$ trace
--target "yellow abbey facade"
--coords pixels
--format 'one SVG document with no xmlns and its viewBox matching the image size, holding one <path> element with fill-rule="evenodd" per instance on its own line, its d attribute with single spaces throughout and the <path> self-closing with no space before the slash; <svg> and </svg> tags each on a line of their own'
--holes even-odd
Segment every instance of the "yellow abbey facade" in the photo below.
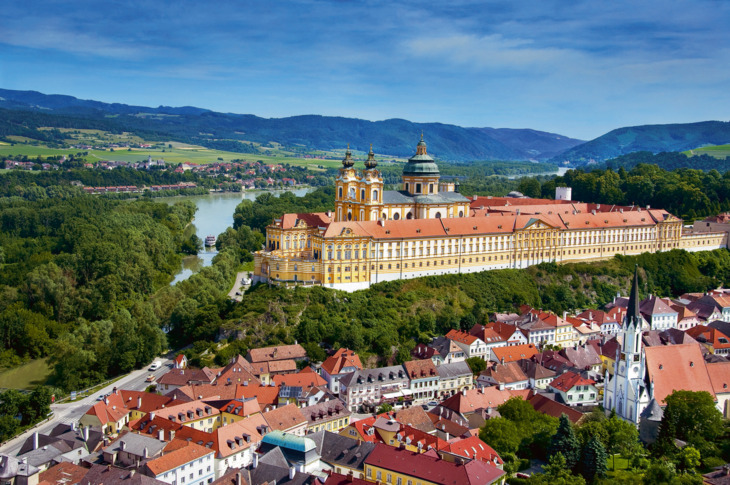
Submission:
<svg viewBox="0 0 730 485">
<path fill-rule="evenodd" d="M 570 262 L 608 259 L 617 254 L 630 255 L 681 248 L 692 252 L 728 247 L 728 232 L 692 232 L 684 229 L 680 219 L 661 209 L 583 203 L 566 200 L 564 187 L 556 200 L 515 197 L 463 197 L 453 183 L 440 183 L 438 169 L 421 138 L 416 153 L 404 166 L 401 191 L 386 191 L 371 148 L 364 170 L 357 172 L 349 148 L 337 177 L 334 212 L 286 214 L 266 228 L 266 247 L 255 254 L 254 281 L 282 285 L 318 285 L 350 291 L 366 288 L 377 282 L 433 275 L 466 273 L 505 268 L 522 268 L 543 262 Z"/>
</svg>

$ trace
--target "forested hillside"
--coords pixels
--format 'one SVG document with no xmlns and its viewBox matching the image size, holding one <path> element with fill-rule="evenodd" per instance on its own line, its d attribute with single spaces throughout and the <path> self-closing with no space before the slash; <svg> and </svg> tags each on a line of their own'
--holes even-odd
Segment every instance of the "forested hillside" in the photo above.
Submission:
<svg viewBox="0 0 730 485">
<path fill-rule="evenodd" d="M 592 161 L 599 162 L 634 152 L 647 151 L 652 153 L 667 152 L 679 152 L 692 149 L 706 145 L 718 145 L 730 143 L 730 122 L 711 121 L 695 123 L 654 125 L 645 125 L 619 128 L 597 138 L 569 149 L 552 159 L 556 164 L 567 160 L 576 165 L 586 164 Z"/>
<path fill-rule="evenodd" d="M 441 160 L 526 160 L 530 159 L 545 160 L 582 142 L 562 135 L 531 130 L 480 128 L 467 128 L 439 123 L 415 123 L 400 119 L 373 121 L 351 118 L 310 115 L 266 119 L 251 115 L 220 113 L 193 107 L 173 108 L 161 106 L 157 108 L 102 103 L 96 101 L 80 100 L 70 96 L 48 95 L 30 91 L 0 90 L 0 119 L 0 136 L 10 134 L 34 138 L 33 126 L 68 127 L 69 119 L 78 119 L 76 128 L 92 128 L 115 132 L 128 131 L 145 134 L 145 138 L 151 140 L 170 139 L 235 152 L 256 153 L 257 149 L 249 142 L 265 145 L 275 142 L 298 153 L 314 150 L 342 149 L 349 143 L 353 149 L 367 152 L 372 142 L 377 153 L 400 157 L 411 156 L 420 133 L 424 133 L 429 144 L 429 151 Z M 25 113 L 37 113 L 29 118 L 27 125 L 17 121 Z M 57 115 L 62 115 L 57 123 L 50 118 Z M 46 140 L 55 136 L 51 133 L 40 139 Z M 8 125 L 16 131 L 8 131 Z"/>
<path fill-rule="evenodd" d="M 187 201 L 170 206 L 146 201 L 122 202 L 52 189 L 50 196 L 32 200 L 10 197 L 0 199 L 0 366 L 15 365 L 24 359 L 50 356 L 55 364 L 57 385 L 70 389 L 144 365 L 166 348 L 167 343 L 158 318 L 147 298 L 167 283 L 180 266 L 180 249 L 184 241 L 183 230 L 193 217 L 196 207 Z"/>
</svg>

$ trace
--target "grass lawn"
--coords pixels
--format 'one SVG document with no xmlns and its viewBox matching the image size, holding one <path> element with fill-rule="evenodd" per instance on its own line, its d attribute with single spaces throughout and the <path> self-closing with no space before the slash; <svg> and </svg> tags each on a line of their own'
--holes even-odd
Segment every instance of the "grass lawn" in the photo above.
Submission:
<svg viewBox="0 0 730 485">
<path fill-rule="evenodd" d="M 611 471 L 620 470 L 624 470 L 628 468 L 629 464 L 629 460 L 621 457 L 617 454 L 615 457 L 611 457 L 607 460 L 608 470 Z M 615 469 L 614 466 L 614 459 L 615 461 Z"/>
<path fill-rule="evenodd" d="M 16 368 L 0 371 L 0 388 L 25 389 L 32 389 L 39 385 L 45 384 L 52 373 L 52 369 L 48 364 L 47 359 L 37 359 L 31 361 Z"/>
</svg>

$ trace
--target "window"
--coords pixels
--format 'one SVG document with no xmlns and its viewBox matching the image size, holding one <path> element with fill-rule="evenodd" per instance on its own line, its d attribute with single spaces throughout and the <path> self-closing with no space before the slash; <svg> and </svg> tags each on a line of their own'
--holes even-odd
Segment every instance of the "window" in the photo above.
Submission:
<svg viewBox="0 0 730 485">
<path fill-rule="evenodd" d="M 364 201 L 365 199 L 365 189 L 361 189 L 361 201 Z"/>
<path fill-rule="evenodd" d="M 421 185 L 420 183 L 416 183 L 416 193 L 421 193 Z"/>
<path fill-rule="evenodd" d="M 342 199 L 343 195 L 343 190 L 341 186 L 338 191 L 338 198 Z"/>
</svg>

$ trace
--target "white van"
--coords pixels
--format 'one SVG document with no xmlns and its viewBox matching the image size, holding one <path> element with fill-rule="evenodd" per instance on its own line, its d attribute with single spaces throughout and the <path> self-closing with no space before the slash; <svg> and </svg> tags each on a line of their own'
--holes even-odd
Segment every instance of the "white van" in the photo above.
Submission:
<svg viewBox="0 0 730 485">
<path fill-rule="evenodd" d="M 160 361 L 154 361 L 149 368 L 150 371 L 154 371 L 159 369 L 161 366 L 161 365 Z"/>
</svg>

